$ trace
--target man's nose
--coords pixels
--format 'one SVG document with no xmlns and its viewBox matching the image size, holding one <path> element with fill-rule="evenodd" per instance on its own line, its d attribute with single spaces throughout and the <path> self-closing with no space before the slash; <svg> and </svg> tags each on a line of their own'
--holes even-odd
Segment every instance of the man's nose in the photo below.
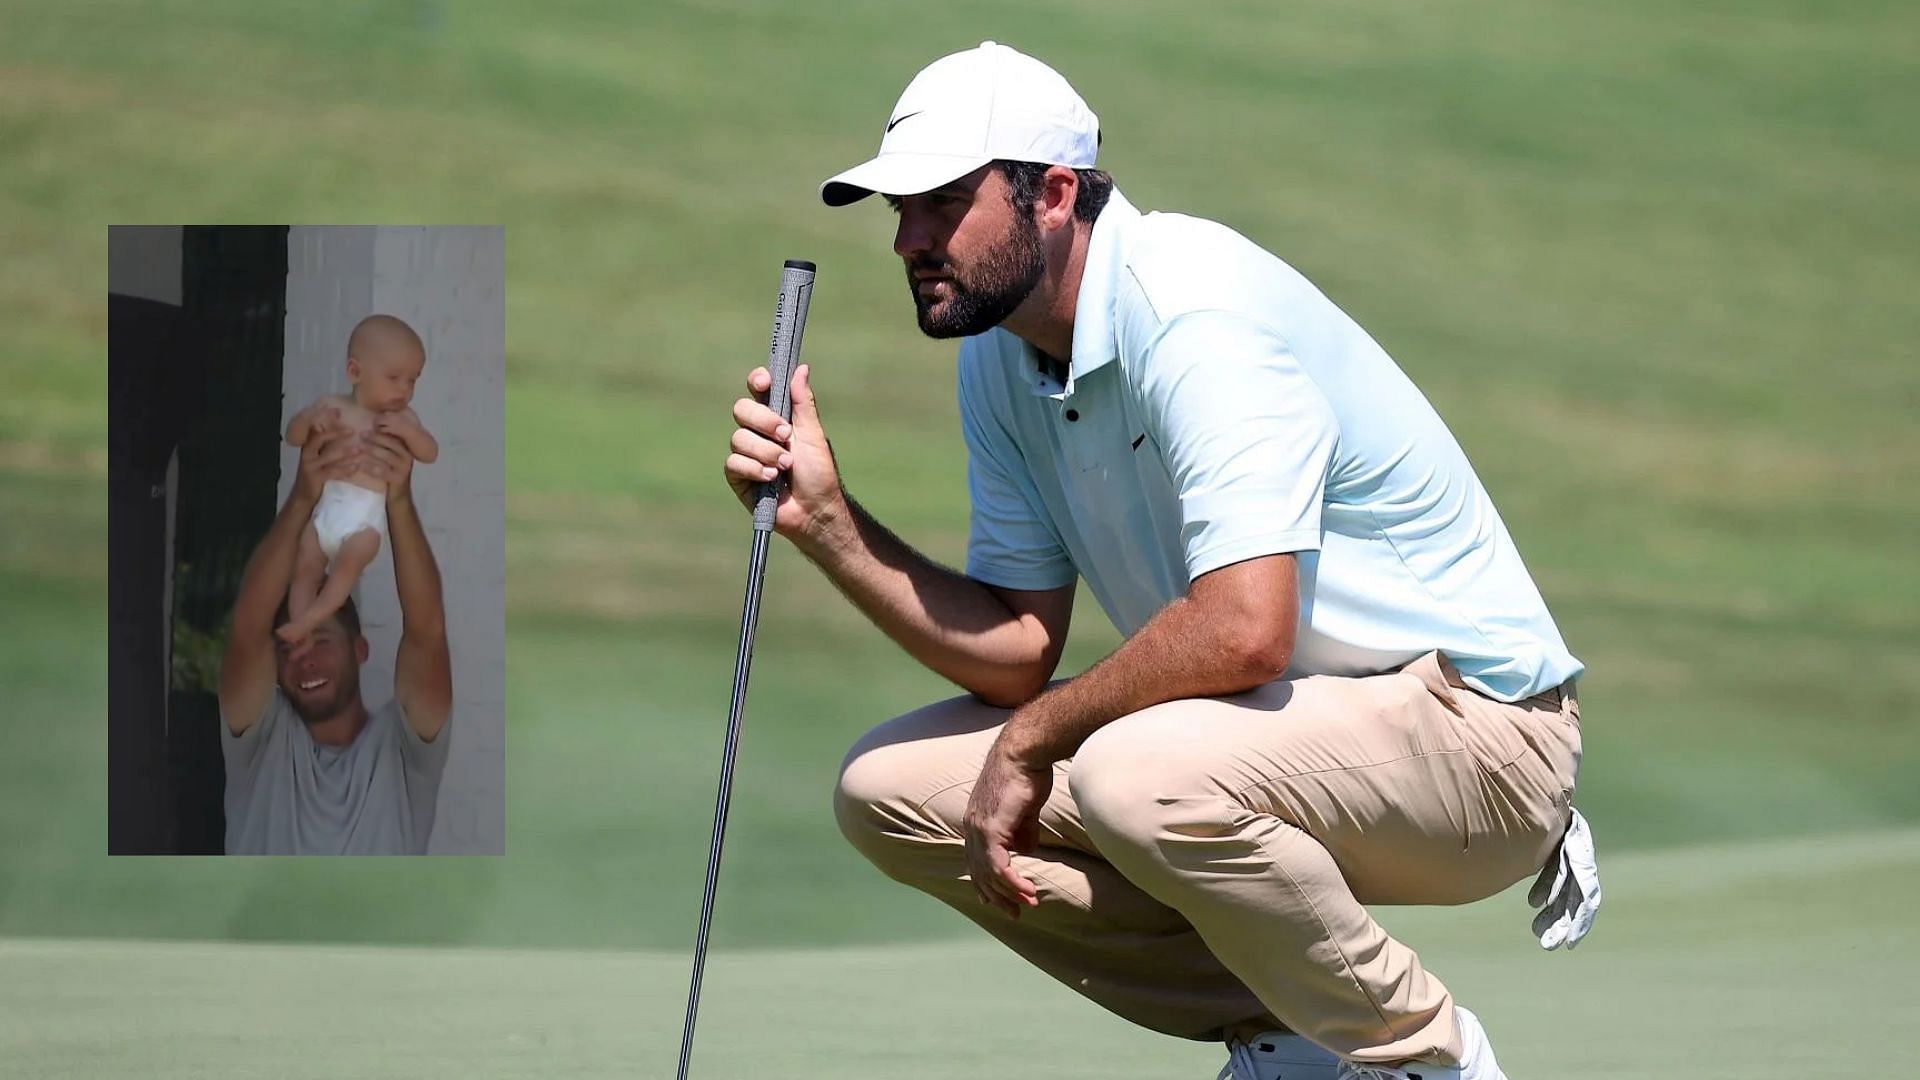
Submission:
<svg viewBox="0 0 1920 1080">
<path fill-rule="evenodd" d="M 893 248 L 897 255 L 908 258 L 927 252 L 932 248 L 932 235 L 924 216 L 907 207 L 903 206 L 899 214 Z"/>
</svg>

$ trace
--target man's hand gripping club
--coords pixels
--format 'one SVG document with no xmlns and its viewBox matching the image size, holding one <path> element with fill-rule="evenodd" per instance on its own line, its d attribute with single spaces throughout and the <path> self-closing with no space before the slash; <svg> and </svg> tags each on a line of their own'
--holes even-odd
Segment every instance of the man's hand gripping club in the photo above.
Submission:
<svg viewBox="0 0 1920 1080">
<path fill-rule="evenodd" d="M 737 399 L 732 412 L 736 423 L 724 468 L 729 483 L 743 505 L 752 510 L 758 487 L 786 471 L 789 480 L 778 499 L 774 530 L 803 548 L 831 541 L 831 532 L 849 521 L 850 516 L 830 446 L 823 431 L 811 386 L 809 364 L 796 367 L 790 381 L 793 423 L 789 424 L 766 404 L 772 378 L 766 367 L 755 368 L 746 379 L 752 396 Z"/>
</svg>

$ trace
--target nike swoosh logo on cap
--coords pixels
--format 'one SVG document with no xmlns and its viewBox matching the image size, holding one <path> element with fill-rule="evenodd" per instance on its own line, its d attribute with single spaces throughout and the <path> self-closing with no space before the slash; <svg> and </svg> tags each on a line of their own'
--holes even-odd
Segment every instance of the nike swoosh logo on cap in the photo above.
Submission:
<svg viewBox="0 0 1920 1080">
<path fill-rule="evenodd" d="M 921 114 L 925 110 L 919 110 L 891 119 L 886 126 L 884 133 L 890 133 L 898 124 L 911 117 Z"/>
</svg>

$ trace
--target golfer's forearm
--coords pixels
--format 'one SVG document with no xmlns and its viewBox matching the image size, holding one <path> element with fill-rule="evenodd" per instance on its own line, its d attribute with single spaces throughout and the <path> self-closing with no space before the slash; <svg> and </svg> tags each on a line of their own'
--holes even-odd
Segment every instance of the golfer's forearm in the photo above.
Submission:
<svg viewBox="0 0 1920 1080">
<path fill-rule="evenodd" d="M 1112 653 L 1075 678 L 1055 686 L 1020 708 L 1004 727 L 997 747 L 1020 764 L 1036 767 L 1071 757 L 1092 733 L 1115 719 L 1167 701 L 1232 694 L 1252 689 L 1278 677 L 1287 666 L 1291 643 L 1281 650 L 1247 638 L 1238 623 L 1188 596 L 1170 603 Z"/>
<path fill-rule="evenodd" d="M 848 515 L 822 534 L 794 542 L 857 608 L 913 657 L 937 673 L 989 701 L 1011 703 L 1023 700 L 1048 677 L 1046 631 L 1016 615 L 981 583 L 927 559 L 881 525 L 848 496 Z"/>
<path fill-rule="evenodd" d="M 396 592 L 402 612 L 403 633 L 409 636 L 444 634 L 445 622 L 441 581 L 437 566 L 409 491 L 389 496 L 387 504 L 388 523 L 394 570 Z"/>
<path fill-rule="evenodd" d="M 314 507 L 313 500 L 302 497 L 297 486 L 283 505 L 266 534 L 255 548 L 244 570 L 233 610 L 232 622 L 236 631 L 252 634 L 271 633 L 274 616 L 290 585 L 301 533 L 311 518 Z"/>
</svg>

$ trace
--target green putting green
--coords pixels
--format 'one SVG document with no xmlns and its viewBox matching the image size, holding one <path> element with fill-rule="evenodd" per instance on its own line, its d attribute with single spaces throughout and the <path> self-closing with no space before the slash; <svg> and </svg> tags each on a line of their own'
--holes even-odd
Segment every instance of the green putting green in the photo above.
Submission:
<svg viewBox="0 0 1920 1080">
<path fill-rule="evenodd" d="M 1461 910 L 1392 909 L 1387 920 L 1483 1019 L 1510 1075 L 1585 1080 L 1665 1080 L 1679 1074 L 1722 1080 L 1789 1080 L 1864 1072 L 1887 1056 L 1862 1030 L 1897 1006 L 1919 954 L 1904 898 L 1920 887 L 1920 829 L 1728 844 L 1619 856 L 1606 865 L 1607 901 L 1593 935 L 1574 953 L 1545 955 L 1526 935 L 1526 910 L 1517 891 Z M 689 962 L 684 952 L 0 939 L 0 1055 L 23 1075 L 55 1080 L 129 1074 L 214 1080 L 260 1076 L 397 1080 L 544 1076 L 574 1079 L 668 1076 L 676 1059 Z M 776 1075 L 795 1080 L 896 1076 L 941 1080 L 997 1075 L 1119 1080 L 1211 1077 L 1225 1057 L 1218 1047 L 1163 1038 L 1116 1022 L 982 938 L 962 941 L 821 949 L 725 948 L 710 957 L 693 1075 L 708 1078 Z"/>
</svg>

